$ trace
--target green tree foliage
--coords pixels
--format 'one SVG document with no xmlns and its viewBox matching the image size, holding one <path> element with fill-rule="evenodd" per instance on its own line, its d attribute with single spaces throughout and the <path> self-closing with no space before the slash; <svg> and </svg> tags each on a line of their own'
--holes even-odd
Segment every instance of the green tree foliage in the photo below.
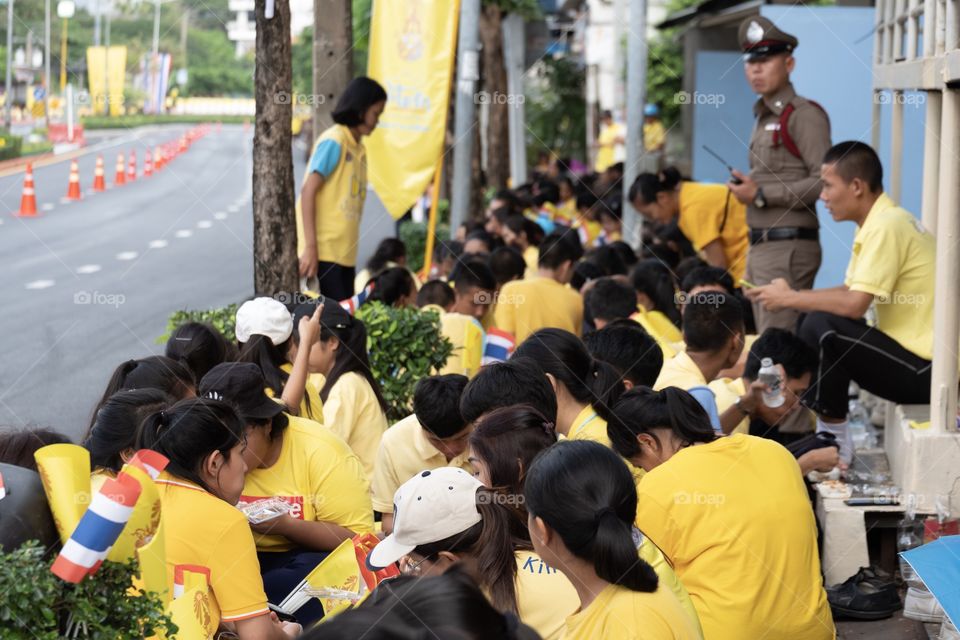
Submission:
<svg viewBox="0 0 960 640">
<path fill-rule="evenodd" d="M 534 161 L 540 153 L 547 151 L 561 157 L 572 157 L 585 158 L 586 119 L 585 88 L 585 70 L 570 58 L 555 58 L 547 56 L 541 62 L 538 77 L 527 81 L 527 99 L 525 105 L 528 131 L 527 136 L 528 157 Z"/>
<path fill-rule="evenodd" d="M 675 98 L 676 94 L 682 90 L 682 78 L 684 71 L 683 49 L 680 37 L 681 28 L 672 28 L 656 32 L 656 36 L 649 42 L 647 80 L 647 102 L 655 103 L 661 106 L 662 119 L 667 127 L 673 125 L 680 117 L 680 105 Z M 668 5 L 668 14 L 699 4 L 701 0 L 672 0 Z"/>
</svg>

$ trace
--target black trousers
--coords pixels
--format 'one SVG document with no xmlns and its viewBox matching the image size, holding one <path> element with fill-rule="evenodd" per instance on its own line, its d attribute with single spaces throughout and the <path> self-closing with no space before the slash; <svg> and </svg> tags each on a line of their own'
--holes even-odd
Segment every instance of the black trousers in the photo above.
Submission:
<svg viewBox="0 0 960 640">
<path fill-rule="evenodd" d="M 334 263 L 319 261 L 318 268 L 319 293 L 336 301 L 342 301 L 348 299 L 354 295 L 354 280 L 356 276 L 355 267 L 349 267 Z"/>
<path fill-rule="evenodd" d="M 930 402 L 931 362 L 907 350 L 891 337 L 861 320 L 855 320 L 824 312 L 812 312 L 803 319 L 797 335 L 819 352 L 820 362 L 811 387 L 803 400 L 806 405 L 820 415 L 845 420 L 848 410 L 848 388 L 851 380 L 855 381 L 860 387 L 879 397 L 901 404 L 924 404 Z"/>
</svg>

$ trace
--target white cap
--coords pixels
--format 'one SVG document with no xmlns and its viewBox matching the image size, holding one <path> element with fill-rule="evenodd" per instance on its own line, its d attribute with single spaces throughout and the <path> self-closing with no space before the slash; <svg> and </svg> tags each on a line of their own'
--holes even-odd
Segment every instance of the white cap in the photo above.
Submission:
<svg viewBox="0 0 960 640">
<path fill-rule="evenodd" d="M 272 298 L 266 297 L 259 297 L 242 304 L 237 311 L 235 331 L 237 340 L 242 343 L 248 342 L 253 335 L 262 335 L 270 339 L 273 345 L 277 345 L 286 341 L 292 333 L 293 327 L 292 316 L 283 303 Z"/>
<path fill-rule="evenodd" d="M 482 520 L 477 507 L 477 489 L 483 486 L 481 482 L 461 468 L 442 467 L 435 469 L 422 471 L 399 487 L 394 496 L 394 520 L 393 533 L 376 545 L 367 558 L 367 567 L 376 570 L 389 566 L 414 550 L 417 546 L 436 542 L 464 532 Z"/>
</svg>

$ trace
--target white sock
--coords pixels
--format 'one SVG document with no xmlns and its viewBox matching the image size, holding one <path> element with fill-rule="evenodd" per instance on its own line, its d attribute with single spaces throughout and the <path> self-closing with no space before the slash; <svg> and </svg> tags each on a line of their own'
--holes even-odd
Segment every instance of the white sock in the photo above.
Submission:
<svg viewBox="0 0 960 640">
<path fill-rule="evenodd" d="M 854 450 L 853 446 L 852 435 L 848 428 L 848 421 L 837 423 L 827 423 L 818 417 L 816 432 L 828 432 L 834 434 L 840 447 L 839 452 L 840 460 L 845 464 L 849 465 L 852 459 Z"/>
</svg>

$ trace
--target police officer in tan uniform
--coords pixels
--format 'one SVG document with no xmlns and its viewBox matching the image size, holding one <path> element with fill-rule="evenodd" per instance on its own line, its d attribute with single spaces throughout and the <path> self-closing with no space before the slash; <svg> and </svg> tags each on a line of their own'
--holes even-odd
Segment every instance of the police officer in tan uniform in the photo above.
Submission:
<svg viewBox="0 0 960 640">
<path fill-rule="evenodd" d="M 739 28 L 739 41 L 744 52 L 746 77 L 758 99 L 754 106 L 755 122 L 750 141 L 750 175 L 735 171 L 729 186 L 736 199 L 747 205 L 747 223 L 750 229 L 750 240 L 745 279 L 752 284 L 766 285 L 776 278 L 783 278 L 795 289 L 811 289 L 822 259 L 815 203 L 821 190 L 820 169 L 824 155 L 831 146 L 829 118 L 819 105 L 796 94 L 789 77 L 796 63 L 792 53 L 799 43 L 795 37 L 781 31 L 767 18 L 756 16 L 745 19 Z M 792 310 L 769 311 L 753 303 L 758 334 L 770 326 L 795 331 L 799 313 Z"/>
</svg>

